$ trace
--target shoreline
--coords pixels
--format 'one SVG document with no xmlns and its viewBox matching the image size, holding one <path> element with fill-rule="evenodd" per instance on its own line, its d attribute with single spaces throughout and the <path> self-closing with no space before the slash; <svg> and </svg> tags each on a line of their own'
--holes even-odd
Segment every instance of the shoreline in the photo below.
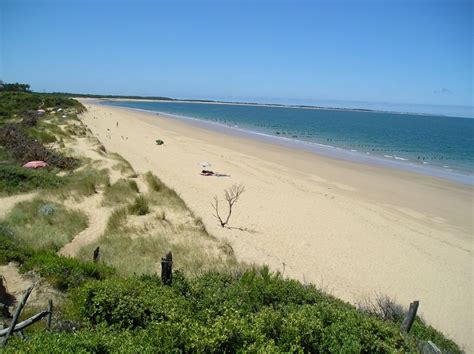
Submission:
<svg viewBox="0 0 474 354">
<path fill-rule="evenodd" d="M 353 303 L 365 296 L 373 296 L 378 293 L 393 297 L 404 306 L 416 299 L 420 300 L 420 313 L 428 322 L 452 337 L 467 349 L 473 348 L 470 336 L 472 329 L 472 249 L 472 188 L 433 177 L 427 177 L 408 172 L 338 160 L 273 144 L 207 130 L 182 121 L 154 114 L 97 104 L 92 100 L 80 99 L 89 110 L 81 118 L 109 150 L 119 153 L 141 172 L 152 170 L 168 185 L 176 190 L 214 236 L 230 242 L 240 260 L 252 263 L 268 264 L 271 269 L 283 271 L 285 276 L 314 283 L 328 290 L 336 296 Z M 233 183 L 243 183 L 247 188 L 232 217 L 231 224 L 244 230 L 220 228 L 213 217 L 209 202 L 214 195 L 219 195 Z M 213 170 L 229 174 L 229 178 L 204 177 L 199 175 L 201 161 L 210 161 Z M 165 140 L 164 146 L 154 145 L 156 139 Z"/>
<path fill-rule="evenodd" d="M 206 129 L 212 130 L 220 133 L 263 141 L 268 143 L 280 145 L 297 150 L 303 150 L 329 158 L 370 165 L 413 173 L 415 173 L 425 176 L 438 178 L 457 183 L 470 186 L 474 186 L 474 175 L 467 172 L 449 168 L 445 168 L 427 163 L 422 164 L 396 156 L 378 155 L 355 150 L 350 150 L 330 145 L 320 143 L 301 140 L 282 136 L 277 136 L 248 129 L 230 126 L 223 123 L 196 118 L 143 109 L 112 105 L 112 107 L 119 107 L 125 109 L 133 110 L 161 116 L 169 117 L 186 121 L 190 124 Z M 100 104 L 108 105 L 105 102 Z"/>
<path fill-rule="evenodd" d="M 204 100 L 177 99 L 171 98 L 167 99 L 151 98 L 120 98 L 122 97 L 110 98 L 101 97 L 93 98 L 80 97 L 75 98 L 79 100 L 84 99 L 88 99 L 106 101 L 129 101 L 152 102 L 188 103 L 205 104 L 228 105 L 266 107 L 289 108 L 297 109 L 320 110 L 350 111 L 353 112 L 378 113 L 385 113 L 403 115 L 435 116 L 440 117 L 444 117 L 460 119 L 474 119 L 473 115 L 463 116 L 448 114 L 407 111 L 402 111 L 378 109 L 352 108 L 346 107 L 332 107 L 324 106 L 302 105 L 283 104 L 271 103 L 243 102 Z M 467 106 L 459 106 L 465 108 L 471 108 Z"/>
</svg>

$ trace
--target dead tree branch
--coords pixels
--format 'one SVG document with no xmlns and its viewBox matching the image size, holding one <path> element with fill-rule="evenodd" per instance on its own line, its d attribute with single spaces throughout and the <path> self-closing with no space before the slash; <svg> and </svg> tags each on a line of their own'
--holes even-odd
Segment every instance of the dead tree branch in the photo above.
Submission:
<svg viewBox="0 0 474 354">
<path fill-rule="evenodd" d="M 50 311 L 43 311 L 39 313 L 15 325 L 11 333 L 20 331 L 37 322 L 47 316 L 48 316 L 49 312 Z M 0 337 L 2 337 L 6 335 L 12 328 L 12 326 L 9 327 L 5 329 L 1 330 L 0 331 Z M 4 344 L 5 346 L 5 341 Z"/>
<path fill-rule="evenodd" d="M 219 210 L 219 200 L 217 196 L 214 196 L 213 201 L 211 205 L 214 211 L 213 216 L 218 220 L 221 227 L 225 227 L 229 222 L 232 212 L 234 206 L 239 200 L 241 196 L 245 191 L 245 187 L 241 184 L 234 184 L 229 188 L 224 191 L 224 196 L 227 203 L 228 209 L 227 217 L 225 219 L 220 215 Z"/>
</svg>

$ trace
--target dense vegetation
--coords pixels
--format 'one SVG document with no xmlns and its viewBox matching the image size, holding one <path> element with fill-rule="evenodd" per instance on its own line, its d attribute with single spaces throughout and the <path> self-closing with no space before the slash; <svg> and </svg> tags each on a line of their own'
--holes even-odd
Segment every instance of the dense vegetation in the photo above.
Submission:
<svg viewBox="0 0 474 354">
<path fill-rule="evenodd" d="M 48 107 L 66 108 L 73 107 L 79 109 L 83 108 L 79 102 L 67 97 L 58 96 L 43 94 L 35 94 L 23 92 L 0 92 L 0 124 L 2 119 L 23 113 L 28 111 L 40 109 Z"/>
<path fill-rule="evenodd" d="M 399 331 L 403 314 L 382 320 L 376 313 L 364 312 L 309 285 L 283 278 L 280 274 L 271 273 L 266 267 L 232 272 L 205 272 L 197 276 L 174 271 L 172 286 L 164 286 L 158 276 L 138 274 L 131 276 L 101 262 L 93 262 L 59 256 L 56 252 L 87 225 L 87 218 L 78 211 L 71 210 L 57 200 L 49 200 L 46 192 L 41 197 L 17 204 L 0 223 L 0 265 L 16 262 L 22 272 L 34 272 L 66 295 L 66 301 L 56 305 L 52 333 L 37 327 L 26 331 L 27 340 L 12 338 L 4 352 L 37 352 L 60 353 L 92 352 L 155 353 L 192 352 L 375 352 L 418 351 L 422 342 L 429 339 L 448 352 L 459 352 L 459 347 L 434 329 L 417 320 L 410 335 L 403 336 Z M 166 202 L 170 208 L 185 210 L 185 205 L 178 195 L 149 172 L 145 177 L 149 192 L 146 196 L 139 195 L 137 182 L 127 179 L 120 179 L 112 184 L 105 170 L 83 168 L 67 174 L 57 175 L 59 169 L 36 171 L 22 169 L 8 146 L 0 147 L 0 194 L 10 194 L 43 189 L 78 198 L 95 195 L 99 189 L 103 190 L 103 205 L 117 207 L 110 217 L 100 244 L 119 257 L 115 262 L 129 262 L 128 268 L 138 270 L 140 261 L 126 254 L 130 248 L 153 249 L 150 238 L 127 238 L 125 234 L 133 228 L 125 223 L 130 215 L 149 215 L 150 209 L 157 201 Z M 0 93 L 0 104 L 7 120 L 23 125 L 19 127 L 27 136 L 40 127 L 57 141 L 62 133 L 82 135 L 83 127 L 71 126 L 59 131 L 39 120 L 30 125 L 24 123 L 23 113 L 39 106 L 83 109 L 78 102 L 55 96 L 41 96 L 25 93 Z M 191 254 L 176 242 L 161 240 L 180 257 L 190 259 L 200 254 L 196 244 Z M 125 173 L 135 173 L 130 165 L 118 156 L 119 168 Z M 203 236 L 210 237 L 201 223 L 187 227 L 199 229 Z M 170 228 L 163 212 L 157 220 Z M 163 255 L 155 254 L 155 262 Z M 188 232 L 178 227 L 177 232 Z M 86 249 L 89 259 L 91 249 Z"/>
<path fill-rule="evenodd" d="M 30 85 L 28 84 L 14 83 L 4 83 L 4 82 L 0 80 L 0 92 L 30 92 Z"/>
<path fill-rule="evenodd" d="M 53 95 L 59 97 L 69 97 L 88 98 L 92 98 L 111 99 L 115 98 L 124 99 L 145 99 L 158 100 L 173 101 L 176 100 L 168 97 L 156 96 L 145 96 L 123 95 L 115 95 L 93 94 L 71 93 L 63 92 L 54 92 L 46 95 Z"/>
</svg>

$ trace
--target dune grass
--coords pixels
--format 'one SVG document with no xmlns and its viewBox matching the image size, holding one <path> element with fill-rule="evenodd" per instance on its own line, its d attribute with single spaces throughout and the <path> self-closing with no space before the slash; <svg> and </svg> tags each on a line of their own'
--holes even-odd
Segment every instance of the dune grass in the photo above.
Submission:
<svg viewBox="0 0 474 354">
<path fill-rule="evenodd" d="M 150 213 L 150 208 L 148 199 L 145 196 L 141 195 L 136 197 L 132 204 L 129 205 L 128 208 L 129 213 L 133 215 L 140 215 L 138 216 L 145 215 L 149 213 Z"/>
<path fill-rule="evenodd" d="M 105 187 L 104 191 L 102 204 L 105 206 L 114 206 L 129 202 L 134 198 L 139 191 L 136 181 L 128 179 L 120 179 L 113 184 Z"/>
<path fill-rule="evenodd" d="M 120 173 L 127 176 L 128 177 L 136 177 L 137 175 L 131 164 L 125 159 L 120 155 L 117 153 L 107 153 L 107 156 L 117 161 L 118 163 L 112 168 L 115 170 L 120 171 Z"/>
<path fill-rule="evenodd" d="M 147 184 L 149 191 L 148 197 L 152 203 L 164 207 L 175 209 L 179 209 L 189 211 L 185 203 L 181 197 L 172 189 L 167 186 L 156 176 L 150 172 L 144 174 L 145 181 Z"/>
<path fill-rule="evenodd" d="M 122 206 L 115 209 L 114 209 L 109 218 L 107 222 L 106 231 L 106 233 L 115 232 L 121 228 L 124 227 L 127 219 L 127 208 Z"/>
<path fill-rule="evenodd" d="M 183 270 L 187 275 L 196 276 L 210 270 L 217 271 L 232 271 L 243 267 L 238 263 L 232 251 L 229 253 L 224 251 L 223 246 L 218 241 L 210 240 L 194 228 L 176 228 L 168 225 L 168 230 L 161 230 L 157 232 L 148 233 L 144 230 L 134 229 L 124 227 L 124 216 L 120 211 L 110 217 L 107 230 L 96 243 L 84 247 L 79 254 L 79 258 L 88 260 L 96 247 L 100 245 L 101 255 L 101 260 L 106 264 L 115 268 L 118 274 L 125 276 L 136 274 L 152 274 L 160 272 L 160 259 L 170 250 L 173 254 L 174 268 Z"/>
<path fill-rule="evenodd" d="M 118 273 L 124 276 L 135 274 L 152 274 L 159 271 L 161 258 L 169 251 L 173 252 L 175 267 L 191 275 L 197 275 L 210 270 L 233 270 L 243 265 L 237 263 L 231 245 L 219 241 L 209 235 L 201 220 L 195 217 L 175 191 L 169 188 L 150 172 L 143 176 L 148 186 L 148 193 L 136 196 L 132 203 L 127 202 L 128 198 L 114 199 L 118 204 L 109 217 L 105 231 L 98 241 L 83 248 L 79 254 L 80 258 L 87 260 L 97 246 L 100 246 L 101 258 L 103 262 L 116 268 Z M 105 190 L 104 197 L 108 193 L 107 190 L 116 188 L 118 194 L 123 188 L 128 196 L 135 194 L 137 190 L 128 185 L 129 181 L 121 180 Z"/>
<path fill-rule="evenodd" d="M 85 197 L 91 196 L 98 193 L 99 189 L 108 187 L 110 184 L 109 173 L 107 169 L 98 169 L 89 166 L 79 170 L 77 170 L 65 177 L 66 183 L 63 187 L 54 192 L 54 194 L 62 198 L 66 199 L 70 197 L 74 197 L 78 199 Z"/>
<path fill-rule="evenodd" d="M 74 236 L 86 228 L 88 224 L 88 217 L 82 212 L 65 208 L 62 204 L 41 198 L 35 198 L 35 199 L 18 203 L 11 211 L 1 223 L 13 231 L 17 239 L 24 244 L 35 249 L 47 249 L 56 251 L 72 240 Z"/>
</svg>

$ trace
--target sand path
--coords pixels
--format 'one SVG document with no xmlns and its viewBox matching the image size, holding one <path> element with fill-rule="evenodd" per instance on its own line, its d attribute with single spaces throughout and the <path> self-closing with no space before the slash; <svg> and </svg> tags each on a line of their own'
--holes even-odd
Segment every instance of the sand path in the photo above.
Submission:
<svg viewBox="0 0 474 354">
<path fill-rule="evenodd" d="M 70 205 L 85 212 L 88 217 L 88 227 L 75 236 L 71 242 L 67 244 L 58 252 L 60 255 L 73 257 L 78 253 L 81 248 L 97 240 L 102 234 L 105 229 L 107 221 L 111 211 L 111 208 L 101 206 L 102 194 L 97 194 L 85 199 L 80 203 L 75 203 Z"/>
<path fill-rule="evenodd" d="M 18 301 L 22 297 L 25 290 L 29 287 L 34 284 L 35 286 L 28 300 L 26 308 L 31 307 L 42 307 L 46 309 L 49 299 L 55 299 L 63 296 L 60 292 L 54 289 L 44 282 L 43 281 L 39 282 L 37 278 L 23 274 L 20 274 L 17 265 L 13 263 L 8 263 L 10 264 L 0 266 L 0 276 L 3 277 L 7 293 L 12 296 Z"/>
</svg>

